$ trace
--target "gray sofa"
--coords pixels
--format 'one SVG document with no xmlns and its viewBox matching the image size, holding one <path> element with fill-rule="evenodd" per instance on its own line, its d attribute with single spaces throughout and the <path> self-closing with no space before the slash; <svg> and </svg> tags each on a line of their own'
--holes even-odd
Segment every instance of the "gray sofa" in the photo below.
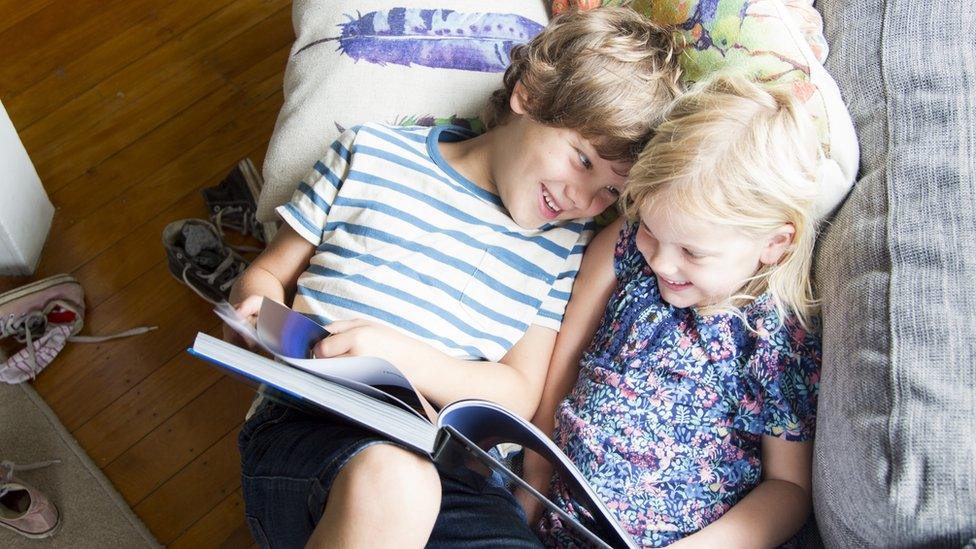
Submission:
<svg viewBox="0 0 976 549">
<path fill-rule="evenodd" d="M 900 547 L 976 545 L 976 240 L 976 15 L 971 0 L 928 2 L 908 0 L 819 0 L 831 52 L 826 64 L 848 102 L 861 142 L 861 177 L 820 241 L 814 274 L 823 300 L 824 351 L 814 468 L 815 511 L 823 541 L 829 547 Z"/>
<path fill-rule="evenodd" d="M 829 547 L 976 546 L 976 282 L 976 182 L 976 13 L 971 0 L 818 0 L 831 52 L 827 64 L 849 106 L 860 138 L 861 177 L 823 235 L 818 250 L 815 276 L 823 301 L 824 353 L 814 471 L 815 512 L 823 544 Z M 282 153 L 302 144 L 295 136 L 282 140 L 284 109 L 265 166 L 266 181 L 282 173 Z M 306 19 L 305 9 L 338 10 L 338 6 L 304 0 L 294 2 L 296 27 Z M 259 210 L 272 219 L 273 206 L 291 194 L 288 188 L 280 198 L 263 194 Z M 285 89 L 295 96 L 302 71 L 290 65 Z M 325 148 L 329 142 L 317 137 L 304 146 Z M 338 124 L 324 117 L 323 126 Z M 310 135 L 324 135 L 321 127 Z M 314 111 L 300 100 L 295 104 Z"/>
</svg>

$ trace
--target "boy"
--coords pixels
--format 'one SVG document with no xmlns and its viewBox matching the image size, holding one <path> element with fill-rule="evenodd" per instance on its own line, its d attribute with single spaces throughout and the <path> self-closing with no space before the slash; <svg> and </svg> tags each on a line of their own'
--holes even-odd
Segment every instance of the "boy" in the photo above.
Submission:
<svg viewBox="0 0 976 549">
<path fill-rule="evenodd" d="M 277 210 L 287 223 L 236 284 L 230 297 L 244 317 L 254 315 L 263 296 L 285 303 L 294 298 L 293 307 L 328 324 L 331 335 L 315 347 L 317 357 L 376 355 L 395 363 L 437 407 L 462 398 L 489 399 L 531 418 L 539 399 L 556 334 L 589 232 L 587 221 L 617 200 L 631 163 L 660 114 L 677 92 L 677 61 L 670 32 L 625 9 L 602 9 L 557 18 L 529 44 L 515 49 L 501 89 L 492 96 L 484 135 L 472 137 L 456 127 L 400 128 L 369 124 L 344 132 L 290 202 Z M 486 486 L 467 470 L 445 470 L 371 432 L 343 422 L 308 416 L 289 408 L 264 401 L 240 432 L 243 489 L 249 524 L 259 544 L 357 547 L 442 545 L 513 546 L 536 544 L 510 495 L 499 487 Z"/>
</svg>

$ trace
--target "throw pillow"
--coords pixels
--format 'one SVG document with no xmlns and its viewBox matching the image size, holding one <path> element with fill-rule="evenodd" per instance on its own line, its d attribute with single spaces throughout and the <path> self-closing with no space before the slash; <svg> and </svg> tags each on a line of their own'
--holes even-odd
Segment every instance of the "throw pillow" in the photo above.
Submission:
<svg viewBox="0 0 976 549">
<path fill-rule="evenodd" d="M 756 81 L 789 85 L 811 115 L 819 134 L 824 155 L 820 165 L 820 178 L 823 189 L 819 210 L 823 216 L 837 208 L 855 181 L 858 164 L 858 146 L 851 119 L 835 82 L 822 66 L 810 43 L 822 54 L 826 54 L 825 42 L 820 32 L 820 19 L 807 0 L 787 0 L 791 8 L 781 0 L 555 0 L 551 5 L 554 14 L 569 9 L 588 9 L 604 5 L 628 5 L 657 22 L 674 26 L 685 44 L 681 59 L 684 84 L 691 84 L 718 70 L 741 71 Z M 801 31 L 801 25 L 808 30 L 808 38 Z"/>
<path fill-rule="evenodd" d="M 269 146 L 263 171 L 265 181 L 256 215 L 267 227 L 276 220 L 273 208 L 288 200 L 296 185 L 345 127 L 367 122 L 399 124 L 433 124 L 449 121 L 480 130 L 479 115 L 492 91 L 501 86 L 501 77 L 508 64 L 508 53 L 514 45 L 529 41 L 548 21 L 544 1 L 498 0 L 488 3 L 460 2 L 453 0 L 346 0 L 327 2 L 296 0 L 293 5 L 293 21 L 296 37 L 285 72 L 284 99 Z"/>
</svg>

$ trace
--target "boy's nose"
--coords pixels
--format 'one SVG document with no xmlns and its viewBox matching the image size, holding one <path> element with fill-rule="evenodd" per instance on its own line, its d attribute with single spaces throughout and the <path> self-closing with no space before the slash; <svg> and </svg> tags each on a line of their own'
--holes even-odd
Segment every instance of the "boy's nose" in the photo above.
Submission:
<svg viewBox="0 0 976 549">
<path fill-rule="evenodd" d="M 565 187 L 564 195 L 571 204 L 573 208 L 584 210 L 587 209 L 592 202 L 595 196 L 595 193 L 588 191 L 584 185 L 576 184 L 570 184 Z"/>
</svg>

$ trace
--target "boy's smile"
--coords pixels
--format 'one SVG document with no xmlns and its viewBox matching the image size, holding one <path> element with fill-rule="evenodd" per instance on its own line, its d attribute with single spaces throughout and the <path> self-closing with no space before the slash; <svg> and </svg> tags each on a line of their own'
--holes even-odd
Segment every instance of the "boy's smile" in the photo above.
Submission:
<svg viewBox="0 0 976 549">
<path fill-rule="evenodd" d="M 563 210 L 552 196 L 543 183 L 540 201 L 540 210 L 544 218 L 552 220 L 556 219 Z"/>
<path fill-rule="evenodd" d="M 524 229 L 536 229 L 553 222 L 587 218 L 598 215 L 615 202 L 623 188 L 631 163 L 627 161 L 611 161 L 600 157 L 594 145 L 573 129 L 553 127 L 537 122 L 524 113 L 513 93 L 513 111 L 506 122 L 473 139 L 454 143 L 440 143 L 441 152 L 448 163 L 479 186 L 498 195 L 514 221 Z"/>
<path fill-rule="evenodd" d="M 507 123 L 496 130 L 500 138 L 496 142 L 490 165 L 496 190 L 515 222 L 523 228 L 537 228 L 552 222 L 594 217 L 614 203 L 623 189 L 630 166 L 629 162 L 607 160 L 599 156 L 594 145 L 573 129 L 548 127 L 516 112 Z"/>
</svg>

